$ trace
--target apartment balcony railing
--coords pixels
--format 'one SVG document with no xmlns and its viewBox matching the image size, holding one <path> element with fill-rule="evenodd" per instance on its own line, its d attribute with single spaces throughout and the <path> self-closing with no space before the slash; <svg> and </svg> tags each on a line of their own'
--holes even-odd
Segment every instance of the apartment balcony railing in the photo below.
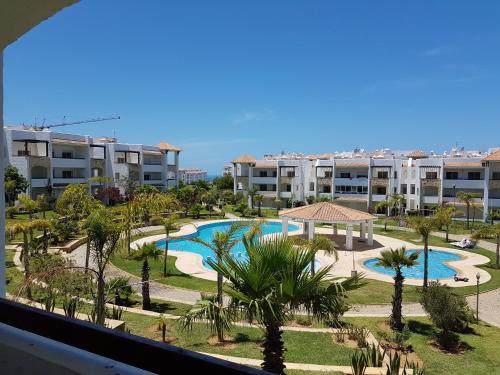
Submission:
<svg viewBox="0 0 500 375">
<path fill-rule="evenodd" d="M 389 179 L 387 178 L 381 178 L 375 177 L 371 179 L 371 185 L 374 186 L 385 186 L 385 187 L 389 186 Z"/>
<path fill-rule="evenodd" d="M 440 187 L 441 184 L 441 180 L 440 179 L 430 178 L 422 178 L 421 181 L 421 186 L 424 187 Z"/>
<path fill-rule="evenodd" d="M 32 178 L 31 181 L 31 187 L 36 188 L 40 188 L 47 187 L 48 185 L 48 178 Z"/>
<path fill-rule="evenodd" d="M 453 180 L 445 179 L 443 182 L 443 187 L 446 189 L 484 189 L 484 180 L 467 180 L 469 179 Z"/>
<path fill-rule="evenodd" d="M 158 342 L 141 337 L 98 326 L 85 321 L 73 319 L 29 306 L 0 298 L 0 343 L 13 354 L 6 364 L 16 368 L 16 363 L 8 363 L 22 360 L 27 361 L 18 368 L 30 369 L 30 358 L 41 359 L 35 363 L 45 367 L 37 369 L 36 373 L 51 373 L 58 368 L 64 373 L 82 373 L 105 374 L 113 373 L 132 374 L 141 374 L 146 373 L 165 374 L 179 372 L 196 374 L 201 373 L 225 375 L 230 374 L 261 374 L 259 370 L 236 364 L 167 344 Z"/>
<path fill-rule="evenodd" d="M 500 189 L 500 180 L 490 180 L 489 183 L 489 189 Z"/>
</svg>

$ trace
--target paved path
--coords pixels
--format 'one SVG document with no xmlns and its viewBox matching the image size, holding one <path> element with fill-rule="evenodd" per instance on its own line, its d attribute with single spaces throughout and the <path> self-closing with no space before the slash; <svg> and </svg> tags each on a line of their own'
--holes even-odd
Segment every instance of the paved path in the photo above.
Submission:
<svg viewBox="0 0 500 375">
<path fill-rule="evenodd" d="M 197 291 L 175 287 L 152 281 L 150 284 L 150 292 L 152 298 L 187 304 L 193 304 L 201 298 L 201 293 Z M 480 318 L 490 324 L 500 327 L 500 288 L 490 292 L 480 294 Z M 351 317 L 386 317 L 390 315 L 392 307 L 388 304 L 375 304 L 373 305 L 353 305 L 352 309 L 344 315 Z M 130 274 L 111 265 L 106 272 L 106 277 L 112 277 L 123 276 L 130 277 L 130 282 L 135 292 L 141 294 L 140 278 Z M 403 305 L 403 315 L 408 317 L 413 316 L 424 316 L 426 315 L 420 304 L 416 303 L 408 303 Z M 65 256 L 69 259 L 71 259 L 78 265 L 83 266 L 85 262 L 85 255 L 86 247 L 84 244 Z M 157 230 L 163 228 L 160 226 L 144 227 L 138 231 L 145 232 Z M 467 299 L 470 305 L 475 309 L 475 296 L 469 296 Z"/>
</svg>

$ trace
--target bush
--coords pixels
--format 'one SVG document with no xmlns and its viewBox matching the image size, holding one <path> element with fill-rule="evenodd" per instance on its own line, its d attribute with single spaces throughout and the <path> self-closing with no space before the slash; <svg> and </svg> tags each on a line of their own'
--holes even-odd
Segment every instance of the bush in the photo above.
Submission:
<svg viewBox="0 0 500 375">
<path fill-rule="evenodd" d="M 130 279 L 126 277 L 120 276 L 122 277 L 117 277 L 110 280 L 106 283 L 106 289 L 109 295 L 114 295 L 115 303 L 117 305 L 130 305 L 129 297 L 133 294 L 133 288 L 129 285 Z"/>
<path fill-rule="evenodd" d="M 54 243 L 60 244 L 65 243 L 72 239 L 77 235 L 78 231 L 78 225 L 75 221 L 64 219 L 59 220 L 53 220 L 54 229 L 51 237 Z"/>
<path fill-rule="evenodd" d="M 406 212 L 408 216 L 418 216 L 419 214 L 419 210 L 415 209 L 408 209 Z"/>
<path fill-rule="evenodd" d="M 150 220 L 150 224 L 154 226 L 159 225 L 163 225 L 163 221 L 164 221 L 163 217 L 156 215 L 154 216 L 152 216 Z"/>
<path fill-rule="evenodd" d="M 308 327 L 312 325 L 312 322 L 310 318 L 306 316 L 299 316 L 295 319 L 297 323 L 297 324 Z"/>
<path fill-rule="evenodd" d="M 468 324 L 474 322 L 474 316 L 466 301 L 465 297 L 457 295 L 451 291 L 450 286 L 442 285 L 438 282 L 431 282 L 426 290 L 423 290 L 421 297 L 421 304 L 430 317 L 433 323 L 442 331 L 437 337 L 438 341 L 444 349 L 450 350 L 454 350 L 458 344 L 458 336 L 452 332 L 459 332 L 464 331 Z"/>
<path fill-rule="evenodd" d="M 249 206 L 245 203 L 239 203 L 236 207 L 235 205 L 234 211 L 243 214 L 243 213 L 248 207 Z"/>
<path fill-rule="evenodd" d="M 242 216 L 245 217 L 254 217 L 258 215 L 258 210 L 249 208 L 247 208 L 243 211 Z"/>
<path fill-rule="evenodd" d="M 5 211 L 5 213 L 6 217 L 10 219 L 14 219 L 14 216 L 17 212 L 17 208 L 15 207 L 7 207 Z"/>
</svg>

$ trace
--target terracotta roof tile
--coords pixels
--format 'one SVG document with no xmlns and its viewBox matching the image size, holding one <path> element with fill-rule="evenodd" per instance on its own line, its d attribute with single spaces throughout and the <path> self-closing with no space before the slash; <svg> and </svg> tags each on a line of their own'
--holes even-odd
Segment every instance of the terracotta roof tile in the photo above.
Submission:
<svg viewBox="0 0 500 375">
<path fill-rule="evenodd" d="M 283 211 L 280 216 L 298 220 L 310 220 L 320 222 L 357 222 L 367 220 L 375 220 L 376 217 L 368 213 L 339 205 L 332 202 L 320 202 L 314 204 Z"/>
<path fill-rule="evenodd" d="M 162 141 L 156 145 L 155 146 L 162 150 L 167 151 L 172 151 L 181 152 L 182 150 L 182 149 L 176 146 L 164 141 Z"/>
<path fill-rule="evenodd" d="M 232 163 L 255 163 L 256 159 L 253 156 L 246 154 L 239 157 L 232 161 Z"/>
<path fill-rule="evenodd" d="M 500 150 L 497 150 L 486 157 L 481 160 L 483 161 L 500 161 Z"/>
<path fill-rule="evenodd" d="M 481 168 L 482 166 L 481 162 L 461 162 L 445 161 L 445 168 L 452 168 L 456 167 L 465 168 Z"/>
<path fill-rule="evenodd" d="M 335 166 L 338 167 L 350 167 L 357 168 L 366 167 L 366 169 L 369 165 L 367 161 L 357 160 L 350 160 L 346 159 L 348 160 L 335 160 Z"/>
<path fill-rule="evenodd" d="M 426 158 L 429 156 L 423 151 L 419 150 L 415 150 L 407 155 L 407 157 L 416 158 Z"/>
</svg>

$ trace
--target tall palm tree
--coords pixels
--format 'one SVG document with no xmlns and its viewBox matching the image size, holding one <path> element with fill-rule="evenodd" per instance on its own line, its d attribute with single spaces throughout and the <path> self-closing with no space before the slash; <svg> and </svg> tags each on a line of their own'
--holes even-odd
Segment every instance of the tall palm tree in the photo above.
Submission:
<svg viewBox="0 0 500 375">
<path fill-rule="evenodd" d="M 417 260 L 419 256 L 418 252 L 408 254 L 404 247 L 396 250 L 391 249 L 382 251 L 377 259 L 379 261 L 375 265 L 393 269 L 395 273 L 394 278 L 394 294 L 392 300 L 392 313 L 390 317 L 390 325 L 392 329 L 399 331 L 403 328 L 402 319 L 402 309 L 403 287 L 404 277 L 401 268 L 404 267 L 412 267 L 417 264 Z"/>
<path fill-rule="evenodd" d="M 393 209 L 393 208 L 397 209 L 398 215 L 401 215 L 402 207 L 402 205 L 404 201 L 404 197 L 402 194 L 394 193 L 389 197 L 390 208 Z"/>
<path fill-rule="evenodd" d="M 259 217 L 262 216 L 262 209 L 261 211 L 262 204 L 264 197 L 264 196 L 260 194 L 256 194 L 254 197 L 255 202 L 257 203 L 258 209 L 258 215 Z"/>
<path fill-rule="evenodd" d="M 454 217 L 456 216 L 457 212 L 456 208 L 453 206 L 441 206 L 435 211 L 434 216 L 438 221 L 440 227 L 445 227 L 446 238 L 446 242 L 449 242 L 449 228 L 452 222 Z"/>
<path fill-rule="evenodd" d="M 214 252 L 216 256 L 216 263 L 220 263 L 225 254 L 229 254 L 230 250 L 242 239 L 239 233 L 242 228 L 248 225 L 248 223 L 242 222 L 235 222 L 227 229 L 223 231 L 219 231 L 215 232 L 211 241 L 209 242 L 197 237 L 189 238 L 190 241 L 200 244 L 208 248 Z M 223 277 L 221 273 L 217 271 L 217 300 L 222 306 L 223 300 Z"/>
<path fill-rule="evenodd" d="M 252 210 L 254 207 L 254 198 L 257 194 L 259 190 L 258 191 L 258 187 L 254 186 L 248 190 L 248 195 L 250 198 L 250 203 Z"/>
<path fill-rule="evenodd" d="M 470 209 L 471 207 L 474 203 L 474 198 L 477 198 L 477 194 L 461 191 L 459 191 L 456 195 L 456 196 L 459 200 L 460 201 L 466 205 L 467 225 L 467 229 L 470 229 Z"/>
<path fill-rule="evenodd" d="M 428 247 L 429 237 L 432 231 L 439 228 L 439 220 L 435 217 L 431 217 L 416 216 L 412 217 L 409 217 L 408 222 L 409 226 L 414 229 L 415 232 L 421 235 L 423 241 L 424 247 L 424 270 L 423 287 L 427 289 L 428 283 Z"/>
<path fill-rule="evenodd" d="M 169 236 L 171 231 L 176 230 L 177 226 L 176 222 L 179 218 L 177 214 L 172 214 L 164 220 L 163 223 L 165 230 L 166 235 L 165 240 L 165 252 L 164 257 L 163 272 L 163 276 L 167 278 L 167 261 L 170 237 Z"/>
<path fill-rule="evenodd" d="M 476 231 L 472 234 L 472 238 L 476 240 L 482 238 L 494 238 L 496 241 L 496 269 L 500 268 L 500 223 L 496 223 L 498 224 L 493 224 L 482 228 Z"/>
<path fill-rule="evenodd" d="M 331 240 L 326 237 L 322 236 L 317 236 L 310 239 L 306 239 L 292 235 L 291 239 L 293 243 L 297 245 L 307 249 L 315 254 L 320 250 L 324 250 L 328 255 L 333 255 L 336 262 L 338 259 L 338 255 L 336 250 Z M 311 275 L 315 275 L 315 255 L 310 266 Z"/>
<path fill-rule="evenodd" d="M 384 231 L 387 231 L 387 224 L 389 213 L 390 210 L 393 204 L 393 203 L 388 200 L 381 200 L 383 201 L 379 201 L 375 206 L 375 209 L 377 212 L 381 210 L 385 210 L 384 225 Z"/>
<path fill-rule="evenodd" d="M 243 242 L 249 256 L 247 260 L 234 259 L 228 253 L 224 253 L 221 262 L 210 261 L 210 265 L 219 273 L 229 280 L 227 291 L 233 302 L 248 320 L 257 320 L 264 328 L 263 354 L 264 358 L 262 366 L 264 370 L 280 374 L 284 374 L 284 345 L 281 327 L 300 309 L 306 310 L 315 318 L 324 321 L 337 314 L 344 305 L 345 291 L 360 287 L 359 278 L 351 278 L 339 282 L 326 278 L 331 269 L 331 265 L 319 270 L 313 277 L 309 271 L 315 252 L 304 248 L 297 248 L 289 237 L 275 236 L 251 242 L 244 238 Z"/>
<path fill-rule="evenodd" d="M 157 247 L 155 243 L 151 243 L 147 244 L 144 244 L 138 248 L 136 252 L 132 256 L 133 259 L 138 260 L 143 262 L 141 275 L 142 279 L 142 288 L 143 310 L 150 310 L 151 306 L 151 302 L 149 288 L 150 271 L 149 262 L 150 259 L 154 260 L 158 260 L 161 255 L 162 255 L 162 251 Z"/>
</svg>

